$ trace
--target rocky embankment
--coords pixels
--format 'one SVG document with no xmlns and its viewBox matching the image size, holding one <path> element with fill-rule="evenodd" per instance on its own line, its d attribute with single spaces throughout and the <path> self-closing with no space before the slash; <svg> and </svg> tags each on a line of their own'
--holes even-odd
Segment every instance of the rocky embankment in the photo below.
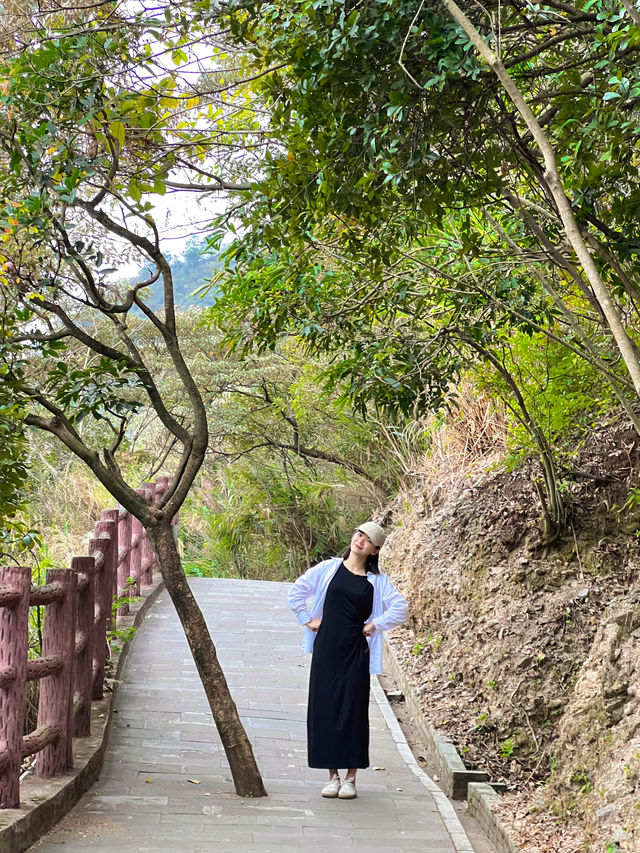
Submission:
<svg viewBox="0 0 640 853">
<path fill-rule="evenodd" d="M 443 468 L 426 479 L 415 478 L 410 489 L 398 497 L 384 519 L 393 530 L 386 546 L 385 567 L 411 602 L 411 625 L 395 633 L 392 642 L 433 726 L 448 735 L 469 767 L 490 770 L 493 779 L 509 784 L 500 810 L 515 839 L 527 853 L 640 850 L 640 447 L 629 423 L 619 422 L 594 430 L 564 471 L 569 521 L 564 536 L 551 546 L 543 545 L 533 470 L 507 474 L 488 456 L 459 473 Z"/>
</svg>

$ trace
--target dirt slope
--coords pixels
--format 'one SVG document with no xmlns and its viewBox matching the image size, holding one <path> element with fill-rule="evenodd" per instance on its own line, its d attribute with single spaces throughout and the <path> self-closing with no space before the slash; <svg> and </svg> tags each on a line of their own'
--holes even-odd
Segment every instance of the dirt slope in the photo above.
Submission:
<svg viewBox="0 0 640 853">
<path fill-rule="evenodd" d="M 526 851 L 640 851 L 640 573 L 640 463 L 640 449 L 630 424 L 620 421 L 597 428 L 571 460 L 565 495 L 571 520 L 565 537 L 551 548 L 541 547 L 539 513 L 531 471 L 508 474 L 491 467 L 494 457 L 487 457 L 461 473 L 443 469 L 424 480 L 415 477 L 410 490 L 399 496 L 384 519 L 393 529 L 386 547 L 385 567 L 411 601 L 411 628 L 398 630 L 392 640 L 434 726 L 450 737 L 469 766 L 489 769 L 494 779 L 510 784 L 503 802 L 504 819 L 511 823 L 514 838 Z"/>
</svg>

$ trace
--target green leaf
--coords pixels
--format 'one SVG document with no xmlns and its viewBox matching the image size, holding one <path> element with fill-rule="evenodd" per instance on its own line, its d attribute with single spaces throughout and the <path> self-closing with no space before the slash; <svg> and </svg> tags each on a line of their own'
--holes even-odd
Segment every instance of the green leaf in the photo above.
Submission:
<svg viewBox="0 0 640 853">
<path fill-rule="evenodd" d="M 118 121 L 114 121 L 109 124 L 109 132 L 111 135 L 117 142 L 121 148 L 125 145 L 125 126 L 122 122 Z"/>
<path fill-rule="evenodd" d="M 142 194 L 141 186 L 139 182 L 134 180 L 129 183 L 127 191 L 129 195 L 134 201 L 139 202 L 141 198 Z"/>
</svg>

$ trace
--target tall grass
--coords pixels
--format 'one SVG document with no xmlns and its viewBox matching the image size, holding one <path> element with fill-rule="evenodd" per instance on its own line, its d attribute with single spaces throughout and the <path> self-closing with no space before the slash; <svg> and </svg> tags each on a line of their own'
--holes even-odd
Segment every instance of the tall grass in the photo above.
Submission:
<svg viewBox="0 0 640 853">
<path fill-rule="evenodd" d="M 471 477 L 499 464 L 506 454 L 509 425 L 501 404 L 476 388 L 471 380 L 467 379 L 451 395 L 448 409 L 409 424 L 399 431 L 384 424 L 379 425 L 392 454 L 403 472 L 402 489 L 410 493 L 418 484 L 430 512 L 436 509 Z"/>
</svg>

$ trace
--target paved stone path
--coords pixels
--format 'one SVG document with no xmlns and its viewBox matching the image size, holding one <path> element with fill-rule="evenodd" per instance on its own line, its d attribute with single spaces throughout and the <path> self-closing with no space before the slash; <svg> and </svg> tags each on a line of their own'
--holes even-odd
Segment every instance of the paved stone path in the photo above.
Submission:
<svg viewBox="0 0 640 853">
<path fill-rule="evenodd" d="M 43 853 L 213 853 L 365 850 L 369 853 L 474 853 L 450 805 L 417 766 L 409 767 L 395 743 L 403 748 L 400 730 L 389 731 L 384 714 L 394 720 L 376 678 L 371 708 L 371 769 L 359 772 L 358 799 L 351 801 L 323 799 L 319 793 L 327 772 L 307 768 L 305 721 L 309 657 L 300 652 L 301 632 L 286 605 L 287 584 L 246 581 L 196 579 L 192 584 L 206 616 L 243 722 L 250 736 L 270 797 L 253 800 L 236 797 L 226 760 L 176 614 L 165 592 L 150 611 L 136 637 L 117 697 L 113 729 L 104 769 L 97 784 L 53 831 L 30 849 Z"/>
</svg>

